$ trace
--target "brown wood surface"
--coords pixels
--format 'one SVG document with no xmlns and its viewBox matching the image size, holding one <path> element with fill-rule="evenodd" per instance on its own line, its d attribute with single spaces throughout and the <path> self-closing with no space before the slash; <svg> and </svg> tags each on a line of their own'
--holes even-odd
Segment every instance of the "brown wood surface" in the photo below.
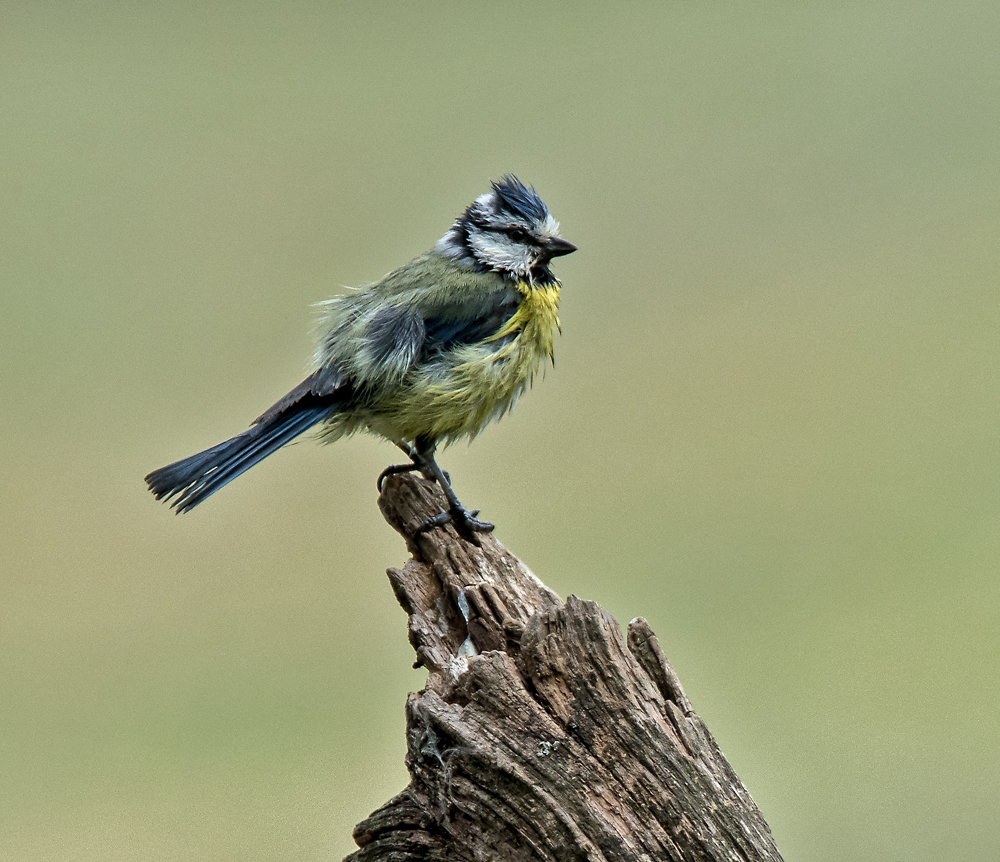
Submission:
<svg viewBox="0 0 1000 862">
<path fill-rule="evenodd" d="M 625 638 L 617 622 L 597 604 L 570 596 L 564 603 L 490 534 L 467 542 L 449 525 L 414 536 L 417 526 L 446 506 L 438 486 L 410 473 L 387 478 L 379 504 L 387 521 L 404 536 L 412 556 L 402 569 L 388 570 L 395 596 L 409 616 L 409 637 L 419 664 L 430 672 L 424 690 L 409 696 L 406 707 L 409 786 L 353 830 L 359 850 L 347 858 L 353 862 L 402 862 L 406 860 L 596 860 L 781 860 L 766 822 L 690 704 L 646 621 L 632 620 Z"/>
</svg>

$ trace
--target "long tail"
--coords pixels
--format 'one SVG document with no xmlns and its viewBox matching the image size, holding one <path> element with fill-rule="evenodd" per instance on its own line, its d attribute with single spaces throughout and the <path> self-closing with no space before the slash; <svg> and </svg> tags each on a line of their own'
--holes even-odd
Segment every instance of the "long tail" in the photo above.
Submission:
<svg viewBox="0 0 1000 862">
<path fill-rule="evenodd" d="M 329 417 L 343 406 L 346 396 L 340 385 L 339 374 L 335 378 L 328 372 L 317 372 L 293 390 L 258 419 L 251 428 L 220 444 L 154 471 L 144 478 L 157 500 L 173 499 L 171 505 L 179 514 L 188 511 L 271 454 L 316 424 Z"/>
</svg>

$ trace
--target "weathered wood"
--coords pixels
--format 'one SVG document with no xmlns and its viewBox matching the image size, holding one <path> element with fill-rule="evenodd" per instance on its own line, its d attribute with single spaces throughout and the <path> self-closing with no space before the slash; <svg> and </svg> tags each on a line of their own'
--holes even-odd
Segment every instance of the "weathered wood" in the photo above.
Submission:
<svg viewBox="0 0 1000 862">
<path fill-rule="evenodd" d="M 781 859 L 761 814 L 688 701 L 648 624 L 641 618 L 630 623 L 626 640 L 615 620 L 598 605 L 571 596 L 564 603 L 489 534 L 467 542 L 450 525 L 415 536 L 416 527 L 445 506 L 437 486 L 412 474 L 388 477 L 379 504 L 388 522 L 404 536 L 412 556 L 402 569 L 388 570 L 394 593 L 409 617 L 409 635 L 418 663 L 430 672 L 424 690 L 410 695 L 406 705 L 409 787 L 357 826 L 353 836 L 360 849 L 347 858 L 353 862 L 577 860 L 665 860 L 754 862 Z"/>
</svg>

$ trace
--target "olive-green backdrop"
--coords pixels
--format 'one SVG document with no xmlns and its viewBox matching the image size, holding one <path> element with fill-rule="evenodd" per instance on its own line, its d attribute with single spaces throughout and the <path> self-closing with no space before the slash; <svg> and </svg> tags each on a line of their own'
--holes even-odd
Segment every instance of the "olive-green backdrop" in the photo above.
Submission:
<svg viewBox="0 0 1000 862">
<path fill-rule="evenodd" d="M 421 684 L 383 569 L 406 559 L 403 545 L 378 516 L 373 480 L 399 453 L 371 439 L 291 446 L 182 519 L 150 498 L 143 474 L 234 434 L 306 373 L 314 302 L 380 275 L 429 247 L 467 203 L 507 170 L 535 185 L 580 251 L 555 265 L 565 284 L 556 365 L 509 418 L 442 456 L 461 497 L 498 524 L 497 534 L 557 591 L 600 601 L 622 621 L 647 616 L 684 684 L 792 860 L 982 860 L 1000 857 L 1000 586 L 1000 301 L 1000 4 L 984 1 L 476 4 L 4 2 L 0 19 L 0 858 L 15 860 L 332 860 L 351 851 L 351 826 L 404 786 L 403 702 Z"/>
</svg>

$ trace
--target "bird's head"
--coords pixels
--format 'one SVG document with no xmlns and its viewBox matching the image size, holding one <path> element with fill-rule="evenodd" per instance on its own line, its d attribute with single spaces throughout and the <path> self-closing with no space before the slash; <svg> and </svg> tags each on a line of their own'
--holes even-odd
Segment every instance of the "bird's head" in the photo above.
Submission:
<svg viewBox="0 0 1000 862">
<path fill-rule="evenodd" d="M 436 251 L 462 265 L 481 271 L 492 270 L 514 278 L 543 284 L 556 281 L 548 266 L 552 258 L 573 252 L 577 247 L 559 236 L 559 226 L 533 188 L 527 187 L 514 176 L 507 175 L 468 207 L 436 245 Z"/>
</svg>

